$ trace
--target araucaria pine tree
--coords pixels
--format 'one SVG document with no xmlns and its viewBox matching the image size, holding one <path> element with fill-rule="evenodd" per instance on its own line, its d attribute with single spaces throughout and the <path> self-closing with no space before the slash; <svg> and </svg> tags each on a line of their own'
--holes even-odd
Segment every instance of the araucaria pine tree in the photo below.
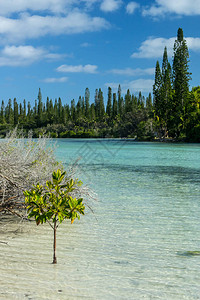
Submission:
<svg viewBox="0 0 200 300">
<path fill-rule="evenodd" d="M 163 106 L 161 94 L 162 82 L 162 75 L 160 67 L 159 61 L 157 61 L 155 71 L 155 82 L 153 86 L 154 102 L 154 112 L 157 124 L 157 125 L 159 132 L 161 127 L 162 129 L 162 117 L 161 119 L 162 113 L 162 106 Z"/>
<path fill-rule="evenodd" d="M 180 27 L 178 30 L 177 37 L 174 44 L 173 70 L 173 86 L 174 92 L 172 105 L 171 116 L 170 121 L 172 126 L 171 131 L 171 136 L 179 137 L 181 131 L 184 130 L 184 121 L 185 111 L 189 97 L 189 82 L 191 78 L 190 76 L 188 63 L 189 61 L 189 54 L 187 45 L 185 40 L 183 36 L 183 31 Z"/>
<path fill-rule="evenodd" d="M 157 60 L 155 71 L 155 82 L 153 86 L 154 100 L 154 111 L 158 134 L 159 137 L 165 137 L 169 136 L 177 138 L 180 136 L 180 133 L 184 133 L 185 127 L 186 119 L 188 115 L 188 109 L 190 105 L 189 89 L 189 85 L 190 77 L 189 68 L 188 64 L 189 54 L 187 46 L 186 41 L 183 37 L 183 30 L 179 27 L 177 37 L 174 44 L 173 69 L 168 61 L 167 48 L 165 47 L 163 56 L 162 69 L 161 69 L 158 61 Z"/>
</svg>

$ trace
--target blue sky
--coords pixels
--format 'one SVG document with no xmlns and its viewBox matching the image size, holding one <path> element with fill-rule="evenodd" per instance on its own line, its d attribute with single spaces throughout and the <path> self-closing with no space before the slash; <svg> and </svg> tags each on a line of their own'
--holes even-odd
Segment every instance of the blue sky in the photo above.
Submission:
<svg viewBox="0 0 200 300">
<path fill-rule="evenodd" d="M 131 93 L 136 94 L 140 91 L 145 95 L 152 91 L 152 86 L 154 79 L 154 70 L 157 59 L 162 62 L 163 49 L 167 46 L 170 61 L 173 54 L 173 46 L 179 26 L 183 29 L 190 55 L 190 69 L 192 76 L 191 87 L 200 85 L 200 0 L 168 0 L 131 1 L 117 0 L 8 0 L 0 2 L 0 98 L 7 102 L 9 98 L 17 97 L 18 103 L 24 99 L 34 104 L 40 86 L 44 102 L 47 96 L 53 99 L 61 97 L 63 103 L 69 103 L 74 98 L 77 102 L 79 95 L 84 96 L 85 88 L 89 88 L 91 95 L 91 102 L 93 102 L 95 88 L 102 88 L 106 102 L 108 86 L 112 87 L 113 92 L 117 92 L 117 88 L 120 83 L 124 94 L 129 87 Z"/>
</svg>

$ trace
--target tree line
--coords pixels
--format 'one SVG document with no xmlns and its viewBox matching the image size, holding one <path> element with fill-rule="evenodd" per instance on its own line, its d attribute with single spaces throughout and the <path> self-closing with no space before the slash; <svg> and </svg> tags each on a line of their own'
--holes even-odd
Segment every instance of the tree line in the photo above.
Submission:
<svg viewBox="0 0 200 300">
<path fill-rule="evenodd" d="M 18 104 L 16 99 L 8 101 L 6 107 L 3 100 L 1 104 L 0 117 L 0 132 L 2 136 L 6 134 L 7 130 L 17 126 L 25 131 L 33 130 L 33 136 L 37 137 L 45 131 L 53 137 L 132 137 L 137 135 L 140 122 L 148 120 L 149 114 L 152 109 L 152 99 L 151 94 L 145 98 L 141 92 L 136 96 L 130 93 L 130 89 L 122 98 L 120 85 L 119 85 L 117 94 L 112 92 L 112 88 L 108 87 L 107 103 L 105 104 L 103 93 L 101 89 L 96 89 L 95 93 L 94 102 L 90 104 L 90 91 L 86 87 L 84 97 L 80 96 L 77 102 L 73 99 L 70 104 L 63 104 L 61 98 L 53 100 L 47 97 L 45 102 L 42 101 L 42 94 L 40 88 L 33 108 L 29 101 L 27 105 L 26 100 L 22 103 Z"/>
<path fill-rule="evenodd" d="M 85 138 L 92 137 L 136 138 L 140 140 L 166 139 L 168 138 L 199 142 L 200 140 L 200 112 L 199 108 L 200 100 L 200 87 L 195 87 L 189 90 L 189 83 L 191 79 L 191 74 L 189 71 L 189 53 L 186 41 L 183 35 L 183 31 L 180 27 L 177 34 L 177 38 L 174 43 L 174 52 L 171 66 L 168 59 L 167 48 L 165 47 L 163 55 L 162 65 L 157 61 L 155 69 L 155 81 L 153 87 L 153 98 L 150 92 L 145 98 L 140 91 L 137 96 L 131 93 L 129 89 L 123 97 L 120 84 L 117 93 L 113 93 L 111 87 L 108 87 L 106 100 L 100 88 L 95 90 L 94 100 L 90 105 L 90 91 L 86 87 L 84 96 L 80 96 L 77 102 L 73 99 L 70 104 L 63 104 L 61 98 L 53 100 L 48 97 L 43 103 L 41 90 L 39 88 L 38 97 L 33 107 L 25 100 L 18 104 L 16 99 L 8 101 L 7 106 L 2 100 L 0 112 L 0 136 L 5 136 L 7 131 L 14 127 L 23 128 L 25 133 L 32 129 L 34 138 L 45 132 L 48 133 L 53 137 L 81 137 Z"/>
</svg>

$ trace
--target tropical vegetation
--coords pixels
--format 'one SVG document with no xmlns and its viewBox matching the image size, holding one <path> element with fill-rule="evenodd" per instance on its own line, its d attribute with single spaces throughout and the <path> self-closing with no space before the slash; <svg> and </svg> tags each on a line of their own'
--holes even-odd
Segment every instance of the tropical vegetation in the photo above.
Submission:
<svg viewBox="0 0 200 300">
<path fill-rule="evenodd" d="M 47 97 L 46 101 L 42 101 L 42 94 L 39 88 L 38 97 L 33 107 L 24 100 L 23 103 L 18 103 L 16 99 L 8 101 L 6 106 L 3 99 L 0 108 L 0 136 L 4 137 L 9 130 L 17 126 L 24 131 L 24 135 L 31 129 L 33 132 L 33 137 L 38 137 L 46 131 L 51 137 L 70 138 L 110 137 L 119 138 L 136 138 L 139 140 L 170 139 L 189 141 L 200 142 L 200 86 L 190 88 L 191 73 L 189 71 L 189 53 L 186 41 L 183 35 L 183 30 L 179 27 L 175 42 L 172 63 L 168 60 L 167 48 L 165 47 L 163 56 L 162 65 L 158 60 L 155 68 L 155 81 L 153 87 L 153 95 L 143 96 L 141 92 L 136 96 L 128 89 L 123 97 L 121 87 L 119 84 L 117 93 L 113 93 L 111 87 L 108 87 L 107 99 L 105 99 L 101 88 L 95 90 L 94 102 L 90 103 L 90 90 L 86 87 L 84 96 L 80 96 L 77 102 L 73 99 L 70 104 L 63 104 L 61 98 L 53 100 Z"/>
</svg>

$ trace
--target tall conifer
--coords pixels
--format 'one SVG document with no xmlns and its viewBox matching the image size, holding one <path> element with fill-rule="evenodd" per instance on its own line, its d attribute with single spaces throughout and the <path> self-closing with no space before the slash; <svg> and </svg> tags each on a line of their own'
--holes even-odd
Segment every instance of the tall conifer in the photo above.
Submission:
<svg viewBox="0 0 200 300">
<path fill-rule="evenodd" d="M 184 128 L 184 124 L 185 108 L 187 104 L 189 96 L 189 82 L 191 78 L 189 71 L 189 53 L 187 45 L 183 35 L 183 30 L 179 27 L 177 34 L 177 38 L 175 41 L 174 46 L 173 69 L 173 87 L 174 91 L 173 104 L 171 118 L 171 122 L 173 126 L 172 131 L 173 135 L 178 137 L 182 128 Z"/>
</svg>

